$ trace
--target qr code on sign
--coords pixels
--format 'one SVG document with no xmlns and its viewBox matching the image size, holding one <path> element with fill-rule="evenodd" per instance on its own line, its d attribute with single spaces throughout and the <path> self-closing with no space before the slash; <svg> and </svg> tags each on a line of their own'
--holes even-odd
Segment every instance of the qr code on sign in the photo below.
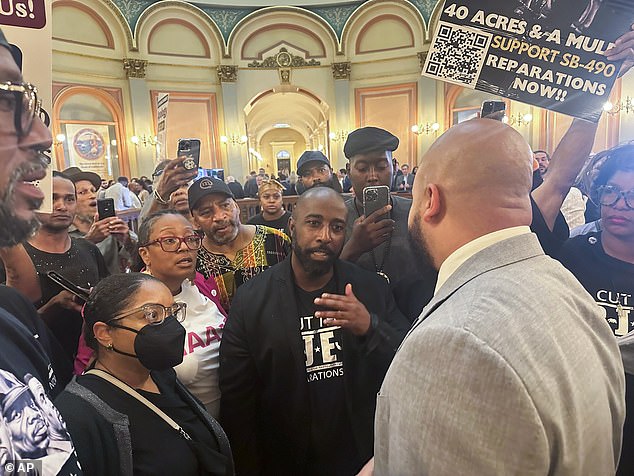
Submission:
<svg viewBox="0 0 634 476">
<path fill-rule="evenodd" d="M 492 35 L 475 29 L 443 22 L 440 22 L 437 33 L 432 44 L 423 70 L 424 74 L 471 88 L 475 88 L 481 70 L 490 44 Z"/>
</svg>

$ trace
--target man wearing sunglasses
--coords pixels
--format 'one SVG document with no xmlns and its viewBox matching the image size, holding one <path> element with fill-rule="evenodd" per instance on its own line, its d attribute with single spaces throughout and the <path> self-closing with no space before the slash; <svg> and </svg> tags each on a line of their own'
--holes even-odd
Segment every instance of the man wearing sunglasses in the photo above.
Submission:
<svg viewBox="0 0 634 476">
<path fill-rule="evenodd" d="M 25 241 L 36 230 L 38 223 L 35 213 L 42 203 L 45 194 L 32 183 L 44 178 L 49 162 L 44 152 L 52 146 L 52 136 L 41 119 L 37 91 L 33 85 L 23 82 L 19 64 L 21 57 L 17 48 L 10 45 L 0 30 L 0 247 L 8 247 Z M 24 382 L 27 375 L 40 381 L 49 394 L 43 398 L 54 398 L 62 389 L 63 385 L 56 374 L 57 366 L 51 363 L 51 342 L 46 329 L 38 318 L 32 305 L 18 293 L 4 286 L 0 286 L 0 370 L 7 381 Z M 53 455 L 47 447 L 46 455 L 33 461 L 39 474 L 50 475 L 82 474 L 71 444 L 67 453 Z M 3 403 L 0 407 L 0 420 L 6 423 L 15 421 L 17 414 L 8 408 L 7 391 L 1 391 L 0 396 Z M 25 429 L 15 424 L 8 437 L 11 446 L 15 447 L 27 434 Z M 6 463 L 15 463 L 13 454 L 8 461 L 3 459 L 3 470 L 9 467 Z M 41 427 L 37 431 L 42 438 L 42 431 L 49 431 Z M 31 399 L 27 403 L 33 409 L 35 404 Z"/>
</svg>

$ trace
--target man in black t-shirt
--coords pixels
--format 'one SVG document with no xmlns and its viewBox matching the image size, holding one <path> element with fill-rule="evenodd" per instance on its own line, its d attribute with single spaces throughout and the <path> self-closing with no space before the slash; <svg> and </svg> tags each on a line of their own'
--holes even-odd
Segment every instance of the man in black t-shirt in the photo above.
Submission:
<svg viewBox="0 0 634 476">
<path fill-rule="evenodd" d="M 602 231 L 573 237 L 564 244 L 560 256 L 560 261 L 570 270 L 606 313 L 606 318 L 616 336 L 623 336 L 634 330 L 634 145 L 628 144 L 600 153 L 595 161 L 605 159 L 592 186 L 593 200 L 600 204 Z M 619 475 L 634 475 L 634 421 L 629 415 L 634 408 L 634 376 L 626 375 L 627 382 L 626 389 L 627 415 L 624 428 L 623 445 L 618 471 Z"/>
<path fill-rule="evenodd" d="M 40 315 L 62 346 L 69 359 L 73 359 L 76 353 L 83 322 L 80 313 L 82 303 L 71 293 L 62 289 L 47 277 L 47 272 L 56 271 L 67 279 L 79 286 L 88 289 L 108 274 L 104 259 L 96 246 L 85 239 L 70 237 L 69 230 L 75 217 L 76 199 L 73 181 L 54 171 L 53 184 L 53 212 L 49 214 L 39 214 L 42 228 L 24 245 L 34 264 L 39 277 L 42 294 L 41 300 L 35 304 Z"/>
<path fill-rule="evenodd" d="M 49 430 L 48 416 L 53 413 L 50 400 L 62 390 L 55 368 L 51 365 L 49 340 L 30 303 L 14 290 L 1 286 L 0 293 L 0 471 L 14 474 L 9 465 L 15 464 L 16 474 L 28 474 L 18 464 L 28 457 L 34 457 L 32 474 L 51 475 L 82 475 L 70 437 L 60 421 L 54 435 Z M 41 205 L 45 194 L 31 182 L 43 180 L 48 162 L 43 152 L 53 144 L 51 134 L 37 115 L 39 104 L 35 87 L 23 82 L 19 64 L 21 56 L 18 50 L 10 45 L 0 30 L 0 101 L 3 105 L 0 116 L 0 247 L 8 247 L 24 241 L 38 227 L 35 212 Z"/>
<path fill-rule="evenodd" d="M 377 391 L 396 349 L 410 325 L 397 309 L 386 281 L 374 273 L 338 259 L 344 244 L 347 209 L 338 192 L 326 187 L 315 187 L 305 192 L 297 202 L 291 219 L 292 253 L 286 260 L 243 284 L 237 291 L 223 335 L 220 353 L 221 421 L 231 443 L 238 475 L 355 475 L 373 452 L 372 436 Z"/>
</svg>

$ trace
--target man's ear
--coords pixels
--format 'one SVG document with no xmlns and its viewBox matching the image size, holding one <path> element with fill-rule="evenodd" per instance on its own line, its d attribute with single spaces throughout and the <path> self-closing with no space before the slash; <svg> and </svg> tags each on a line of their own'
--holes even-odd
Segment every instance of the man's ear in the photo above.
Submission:
<svg viewBox="0 0 634 476">
<path fill-rule="evenodd" d="M 435 184 L 430 184 L 425 188 L 424 195 L 424 200 L 423 219 L 427 222 L 433 222 L 439 220 L 443 206 L 442 197 L 438 188 Z"/>
<path fill-rule="evenodd" d="M 289 219 L 288 226 L 290 232 L 293 233 L 295 228 L 295 220 L 293 216 L 292 215 Z"/>
</svg>

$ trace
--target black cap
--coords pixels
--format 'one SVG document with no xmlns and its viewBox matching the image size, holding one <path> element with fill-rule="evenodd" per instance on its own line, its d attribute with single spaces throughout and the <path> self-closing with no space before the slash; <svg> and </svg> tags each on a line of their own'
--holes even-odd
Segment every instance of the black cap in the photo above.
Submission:
<svg viewBox="0 0 634 476">
<path fill-rule="evenodd" d="M 356 155 L 377 151 L 393 151 L 397 149 L 399 144 L 399 139 L 388 131 L 380 128 L 370 126 L 357 129 L 349 134 L 343 148 L 344 154 L 348 159 Z"/>
<path fill-rule="evenodd" d="M 201 198 L 214 193 L 218 193 L 226 195 L 232 198 L 235 198 L 228 185 L 224 183 L 224 181 L 211 177 L 202 177 L 194 182 L 189 188 L 188 193 L 188 198 L 190 210 L 194 210 Z"/>
<path fill-rule="evenodd" d="M 312 150 L 308 150 L 303 153 L 300 157 L 297 164 L 297 175 L 302 176 L 303 169 L 311 162 L 317 162 L 324 163 L 330 166 L 330 163 L 327 157 L 320 151 Z"/>
<path fill-rule="evenodd" d="M 20 70 L 22 70 L 22 53 L 20 49 L 15 45 L 9 43 L 1 29 L 0 32 L 0 45 L 6 48 L 10 51 L 13 58 Z"/>
<path fill-rule="evenodd" d="M 97 174 L 93 172 L 83 171 L 77 167 L 71 167 L 62 171 L 63 174 L 70 179 L 73 183 L 77 183 L 79 181 L 86 180 L 90 182 L 95 188 L 97 191 L 101 185 L 101 177 Z"/>
</svg>

